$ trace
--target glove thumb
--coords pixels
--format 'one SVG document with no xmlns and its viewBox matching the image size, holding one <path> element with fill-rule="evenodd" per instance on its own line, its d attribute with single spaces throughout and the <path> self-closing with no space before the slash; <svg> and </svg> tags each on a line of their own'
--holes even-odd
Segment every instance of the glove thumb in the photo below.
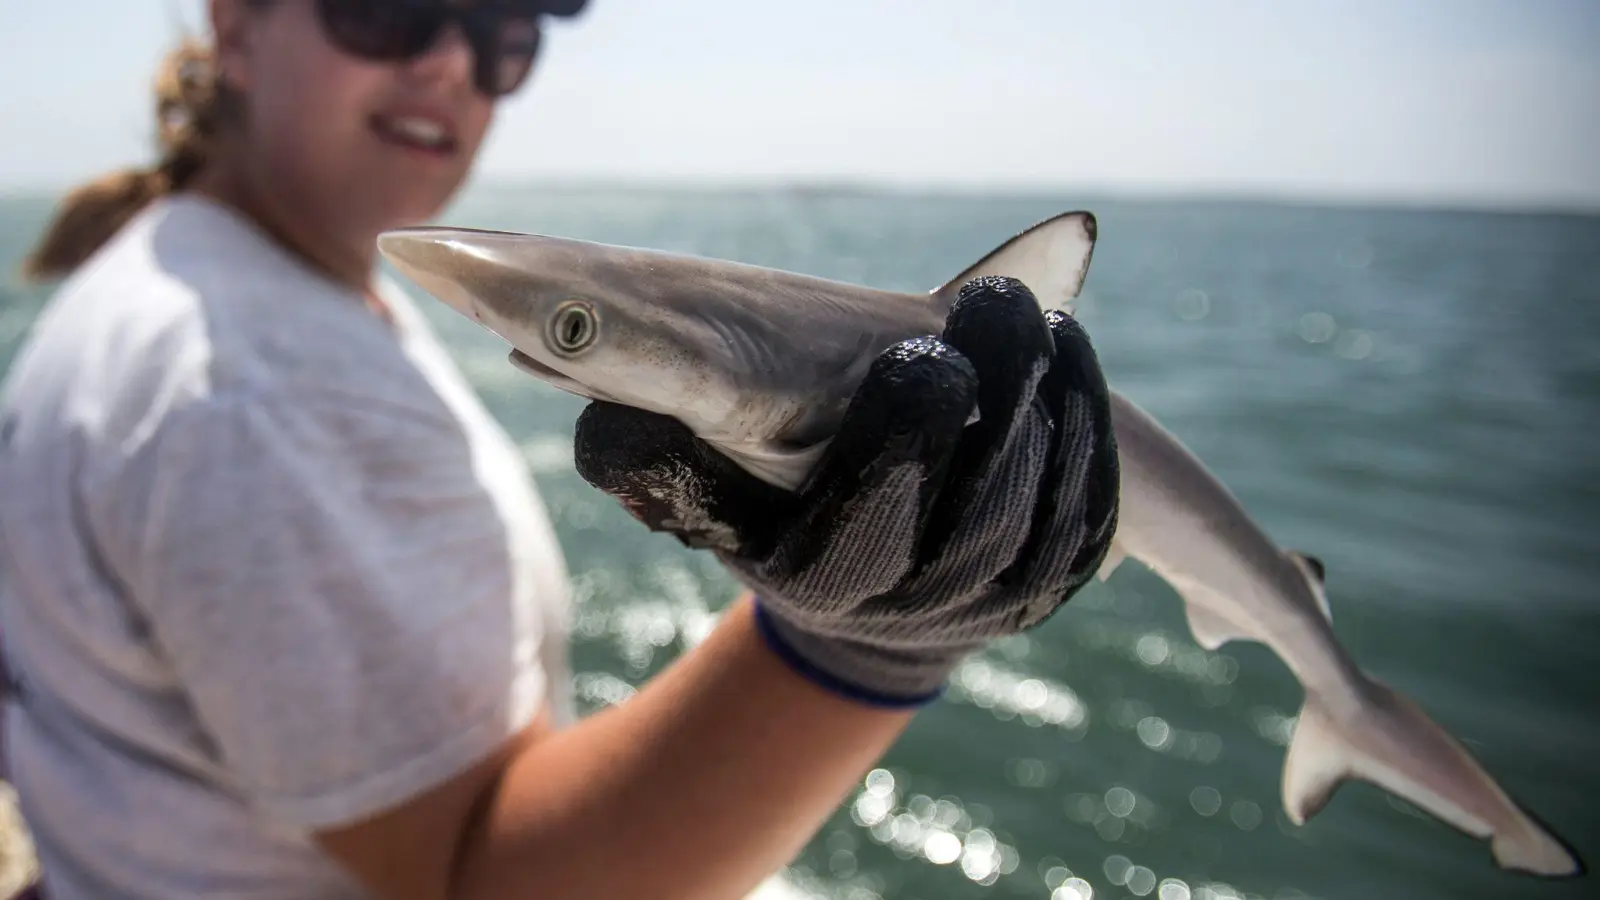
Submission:
<svg viewBox="0 0 1600 900">
<path fill-rule="evenodd" d="M 685 546 L 714 549 L 737 554 L 754 536 L 742 531 L 752 526 L 749 510 L 766 509 L 776 513 L 764 521 L 784 521 L 796 497 L 753 476 L 697 437 L 676 418 L 613 403 L 597 401 L 586 407 L 575 425 L 574 458 L 577 473 L 592 486 L 614 497 L 636 518 L 653 531 L 673 533 Z"/>
</svg>

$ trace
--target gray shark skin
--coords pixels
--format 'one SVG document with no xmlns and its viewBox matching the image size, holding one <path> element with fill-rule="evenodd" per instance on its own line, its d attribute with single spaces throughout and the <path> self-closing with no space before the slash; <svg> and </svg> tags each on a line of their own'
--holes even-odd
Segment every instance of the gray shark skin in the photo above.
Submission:
<svg viewBox="0 0 1600 900">
<path fill-rule="evenodd" d="M 377 240 L 382 254 L 424 290 L 507 341 L 516 367 L 567 392 L 673 416 L 755 476 L 791 491 L 804 483 L 876 354 L 902 339 L 938 333 L 963 283 L 982 275 L 1008 275 L 1028 285 L 1044 308 L 1069 310 L 1087 275 L 1098 232 L 1094 215 L 1078 210 L 1053 216 L 1021 232 L 928 294 L 894 292 L 728 261 L 538 235 L 422 226 L 386 232 Z M 1219 481 L 1177 439 L 1125 396 L 1112 391 L 1113 422 L 1121 467 L 1121 512 L 1111 552 L 1099 574 L 1103 580 L 1126 558 L 1137 559 L 1178 592 L 1197 643 L 1211 651 L 1234 639 L 1268 645 L 1301 683 L 1306 696 L 1282 770 L 1282 800 L 1289 819 L 1301 825 L 1322 808 L 1342 781 L 1359 778 L 1389 791 L 1467 834 L 1489 842 L 1494 860 L 1503 868 L 1545 877 L 1579 876 L 1587 871 L 1576 852 L 1512 800 L 1466 750 L 1409 700 L 1362 672 L 1332 632 L 1321 564 L 1312 557 L 1277 547 Z"/>
</svg>

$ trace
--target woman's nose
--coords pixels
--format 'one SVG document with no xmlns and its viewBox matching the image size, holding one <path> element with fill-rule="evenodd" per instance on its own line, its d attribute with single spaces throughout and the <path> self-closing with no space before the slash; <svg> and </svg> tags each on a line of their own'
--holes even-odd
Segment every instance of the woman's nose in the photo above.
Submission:
<svg viewBox="0 0 1600 900">
<path fill-rule="evenodd" d="M 409 72 L 423 78 L 454 81 L 471 82 L 474 63 L 473 50 L 459 24 L 453 20 L 443 28 L 432 43 L 422 54 L 410 61 L 406 67 Z"/>
</svg>

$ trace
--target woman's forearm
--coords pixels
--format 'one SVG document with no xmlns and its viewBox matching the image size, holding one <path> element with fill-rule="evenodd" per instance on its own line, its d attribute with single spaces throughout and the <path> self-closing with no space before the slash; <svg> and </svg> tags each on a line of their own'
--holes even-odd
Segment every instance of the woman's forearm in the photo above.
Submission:
<svg viewBox="0 0 1600 900">
<path fill-rule="evenodd" d="M 910 722 L 911 712 L 874 709 L 831 695 L 798 676 L 763 644 L 747 598 L 733 605 L 713 633 L 623 704 L 602 711 L 565 730 L 548 733 L 518 753 L 488 796 L 456 856 L 457 897 L 551 896 L 571 900 L 633 896 L 706 900 L 742 897 L 792 858 Z"/>
</svg>

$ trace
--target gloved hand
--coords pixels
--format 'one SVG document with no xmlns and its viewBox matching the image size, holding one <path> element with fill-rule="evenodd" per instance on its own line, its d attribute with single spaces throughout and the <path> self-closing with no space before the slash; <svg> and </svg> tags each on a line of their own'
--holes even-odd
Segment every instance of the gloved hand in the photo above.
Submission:
<svg viewBox="0 0 1600 900">
<path fill-rule="evenodd" d="M 591 484 L 617 498 L 651 529 L 673 533 L 687 545 L 708 548 L 756 594 L 758 620 L 768 643 L 796 669 L 820 685 L 860 701 L 887 706 L 914 706 L 932 700 L 958 661 L 991 640 L 1041 623 L 1094 575 L 1107 551 L 1117 521 L 1119 474 L 1106 384 L 1087 336 L 1075 320 L 1059 311 L 1043 315 L 1028 288 L 1011 278 L 984 278 L 965 284 L 941 335 L 905 341 L 882 353 L 858 390 L 831 445 L 804 486 L 792 494 L 754 478 L 672 418 L 598 401 L 579 417 L 575 447 L 578 472 Z M 966 425 L 975 398 L 980 421 Z"/>
</svg>

